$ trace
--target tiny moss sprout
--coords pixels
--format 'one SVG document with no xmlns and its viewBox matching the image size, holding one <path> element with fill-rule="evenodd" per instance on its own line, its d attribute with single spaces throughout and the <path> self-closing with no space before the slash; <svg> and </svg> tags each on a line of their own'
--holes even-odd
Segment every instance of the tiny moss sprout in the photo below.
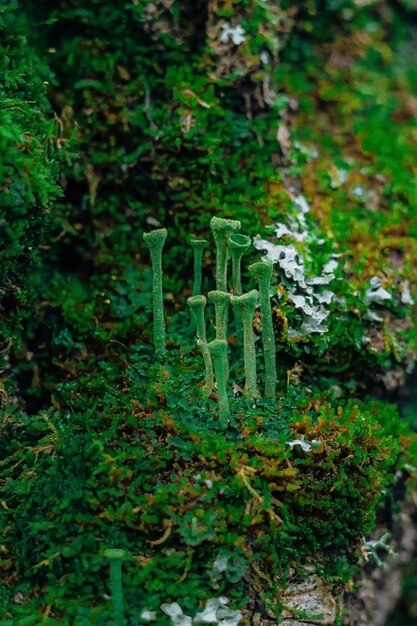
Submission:
<svg viewBox="0 0 417 626">
<path fill-rule="evenodd" d="M 123 592 L 121 572 L 123 560 L 126 558 L 126 552 L 121 549 L 107 549 L 104 554 L 107 559 L 109 559 L 110 565 L 110 586 L 113 605 L 114 618 L 118 626 L 124 626 L 125 622 Z"/>
<path fill-rule="evenodd" d="M 193 249 L 194 257 L 194 269 L 193 288 L 192 295 L 197 295 L 201 294 L 202 278 L 202 262 L 204 250 L 209 246 L 207 240 L 201 239 L 190 239 L 190 243 Z"/>
<path fill-rule="evenodd" d="M 150 251 L 153 275 L 152 299 L 153 305 L 153 326 L 154 346 L 156 355 L 159 359 L 166 353 L 164 309 L 163 300 L 162 271 L 162 251 L 167 235 L 167 230 L 164 228 L 152 231 L 148 233 L 144 233 L 143 238 Z"/>
<path fill-rule="evenodd" d="M 205 317 L 204 313 L 207 300 L 205 296 L 201 295 L 196 295 L 188 298 L 187 303 L 192 313 L 195 324 L 197 338 L 197 342 L 202 354 L 205 366 L 205 384 L 203 390 L 207 397 L 212 391 L 214 382 L 213 377 L 213 368 L 211 356 L 207 345 Z"/>
<path fill-rule="evenodd" d="M 216 246 L 216 289 L 225 292 L 227 291 L 227 271 L 228 249 L 227 245 L 228 239 L 231 234 L 236 233 L 240 230 L 241 225 L 241 221 L 213 217 L 210 222 L 211 227 Z"/>
<path fill-rule="evenodd" d="M 260 294 L 262 329 L 262 336 L 265 366 L 265 388 L 264 393 L 265 399 L 275 399 L 277 378 L 276 365 L 276 349 L 272 318 L 272 314 L 270 300 L 270 287 L 273 267 L 272 262 L 266 261 L 260 261 L 249 266 L 249 274 L 258 282 Z"/>
<path fill-rule="evenodd" d="M 213 365 L 214 365 L 217 388 L 220 420 L 224 427 L 227 427 L 230 420 L 230 411 L 227 393 L 226 376 L 227 350 L 227 344 L 226 340 L 216 339 L 207 344 L 213 360 Z"/>
<path fill-rule="evenodd" d="M 243 327 L 244 353 L 245 385 L 244 392 L 245 396 L 251 400 L 256 399 L 259 395 L 257 388 L 255 339 L 253 329 L 253 317 L 257 303 L 258 293 L 256 289 L 239 296 L 232 296 L 231 300 L 232 304 L 239 312 Z"/>
<path fill-rule="evenodd" d="M 237 233 L 229 236 L 228 245 L 229 254 L 232 260 L 232 288 L 233 294 L 238 296 L 242 294 L 241 275 L 241 261 L 242 257 L 249 249 L 252 244 L 251 238 L 249 236 Z"/>
</svg>

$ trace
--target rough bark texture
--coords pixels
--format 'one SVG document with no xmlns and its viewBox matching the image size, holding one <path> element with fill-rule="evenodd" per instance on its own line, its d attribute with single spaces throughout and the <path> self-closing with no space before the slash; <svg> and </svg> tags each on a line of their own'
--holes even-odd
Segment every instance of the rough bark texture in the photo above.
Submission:
<svg viewBox="0 0 417 626">
<path fill-rule="evenodd" d="M 398 516 L 397 523 L 394 530 L 393 547 L 396 554 L 388 559 L 385 568 L 366 569 L 359 582 L 357 592 L 346 596 L 345 601 L 343 626 L 383 626 L 399 600 L 401 592 L 401 580 L 403 567 L 413 558 L 417 544 L 417 528 L 416 524 L 417 508 L 417 495 L 415 492 L 410 501 L 403 506 Z"/>
<path fill-rule="evenodd" d="M 285 611 L 279 626 L 295 626 L 312 625 L 321 626 L 341 623 L 344 626 L 383 626 L 399 601 L 401 593 L 402 568 L 414 557 L 417 546 L 417 496 L 415 492 L 403 505 L 393 524 L 393 533 L 390 544 L 394 554 L 385 560 L 385 567 L 380 567 L 371 560 L 367 562 L 354 592 L 345 592 L 313 575 L 305 581 L 290 585 L 282 599 L 289 610 Z M 388 530 L 379 525 L 372 538 L 378 539 Z M 256 620 L 256 614 L 251 622 L 255 625 L 273 624 L 273 621 Z M 311 615 L 311 617 L 298 617 L 290 613 L 293 608 L 298 614 L 302 611 Z"/>
</svg>

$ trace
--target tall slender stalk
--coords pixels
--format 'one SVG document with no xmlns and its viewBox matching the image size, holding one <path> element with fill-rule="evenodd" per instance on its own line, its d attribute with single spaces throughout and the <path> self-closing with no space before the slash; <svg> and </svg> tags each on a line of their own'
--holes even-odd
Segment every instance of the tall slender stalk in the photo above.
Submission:
<svg viewBox="0 0 417 626">
<path fill-rule="evenodd" d="M 153 307 L 153 326 L 154 346 L 156 355 L 159 359 L 166 354 L 164 308 L 163 301 L 162 268 L 162 251 L 167 235 L 167 231 L 165 228 L 152 231 L 148 233 L 144 233 L 143 238 L 150 251 L 153 275 L 152 299 Z"/>
<path fill-rule="evenodd" d="M 241 260 L 244 253 L 247 252 L 252 244 L 250 237 L 242 234 L 231 234 L 228 240 L 228 248 L 230 256 L 232 260 L 232 287 L 233 295 L 242 295 L 241 276 Z"/>
<path fill-rule="evenodd" d="M 206 336 L 206 328 L 204 312 L 206 304 L 206 297 L 202 295 L 196 295 L 188 298 L 187 303 L 192 313 L 196 329 L 197 339 L 197 344 L 199 347 L 202 354 L 205 366 L 205 383 L 203 389 L 204 394 L 208 397 L 211 393 L 214 385 L 213 367 L 210 352 L 208 348 Z"/>
<path fill-rule="evenodd" d="M 202 262 L 204 250 L 208 247 L 208 242 L 205 240 L 190 239 L 190 243 L 193 249 L 194 254 L 193 281 L 193 285 L 192 296 L 201 294 L 202 278 Z"/>
<path fill-rule="evenodd" d="M 114 618 L 118 626 L 125 626 L 125 619 L 122 580 L 121 575 L 122 564 L 126 554 L 125 550 L 120 549 L 107 549 L 105 552 L 105 556 L 110 560 L 110 586 L 113 605 Z"/>
<path fill-rule="evenodd" d="M 216 339 L 223 340 L 227 340 L 228 307 L 231 298 L 231 294 L 223 291 L 213 290 L 208 293 L 208 298 L 210 302 L 214 304 L 215 310 Z M 226 352 L 225 375 L 226 385 L 229 379 L 229 366 Z"/>
<path fill-rule="evenodd" d="M 258 294 L 257 290 L 253 290 L 240 296 L 232 296 L 231 300 L 232 306 L 238 309 L 242 322 L 243 328 L 245 383 L 244 392 L 245 396 L 252 400 L 256 399 L 259 395 L 257 388 L 256 357 L 255 340 L 253 329 L 253 318 L 257 302 Z"/>
<path fill-rule="evenodd" d="M 272 317 L 272 313 L 270 301 L 270 288 L 273 266 L 271 262 L 267 261 L 260 261 L 249 266 L 249 273 L 258 283 L 260 292 L 262 331 L 262 337 L 264 354 L 265 370 L 265 387 L 264 394 L 266 399 L 274 399 L 276 395 L 277 372 L 276 367 L 276 348 Z"/>
<path fill-rule="evenodd" d="M 213 303 L 215 310 L 216 340 L 217 339 L 227 340 L 228 307 L 230 302 L 231 294 L 223 291 L 214 290 L 209 292 L 208 293 L 208 298 L 211 303 Z"/>
<path fill-rule="evenodd" d="M 207 344 L 213 360 L 217 387 L 219 410 L 219 417 L 225 428 L 226 428 L 230 420 L 230 411 L 227 392 L 225 365 L 227 360 L 227 344 L 226 340 L 216 339 Z"/>
<path fill-rule="evenodd" d="M 239 231 L 241 226 L 241 221 L 213 217 L 210 223 L 216 246 L 216 289 L 225 292 L 227 291 L 227 264 L 228 256 L 227 241 L 230 235 Z"/>
</svg>

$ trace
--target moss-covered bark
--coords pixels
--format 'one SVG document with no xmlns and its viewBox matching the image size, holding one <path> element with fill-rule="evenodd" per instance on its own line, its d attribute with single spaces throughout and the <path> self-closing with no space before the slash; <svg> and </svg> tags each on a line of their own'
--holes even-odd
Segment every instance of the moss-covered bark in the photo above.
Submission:
<svg viewBox="0 0 417 626">
<path fill-rule="evenodd" d="M 341 588 L 363 567 L 362 537 L 373 530 L 380 506 L 399 471 L 412 475 L 416 457 L 414 438 L 391 405 L 369 399 L 369 394 L 395 394 L 413 367 L 417 348 L 415 306 L 417 249 L 416 244 L 415 119 L 416 81 L 409 9 L 403 3 L 314 0 L 305 3 L 196 1 L 162 1 L 62 0 L 18 6 L 11 1 L 0 14 L 4 73 L 0 76 L 3 124 L 0 133 L 5 159 L 2 200 L 15 225 L 3 221 L 3 335 L 14 340 L 13 368 L 5 384 L 10 396 L 0 422 L 0 616 L 15 622 L 45 612 L 50 623 L 72 624 L 81 607 L 93 622 L 110 620 L 104 549 L 126 548 L 125 597 L 127 615 L 138 622 L 142 610 L 157 611 L 161 626 L 170 623 L 159 611 L 161 603 L 178 601 L 186 614 L 196 614 L 208 599 L 226 594 L 234 607 L 260 623 L 281 619 L 287 586 L 314 567 Z M 248 410 L 234 377 L 242 368 L 242 346 L 231 322 L 228 331 L 231 379 L 228 401 L 232 420 L 218 423 L 215 396 L 202 399 L 195 389 L 202 379 L 201 359 L 190 353 L 192 336 L 185 304 L 191 294 L 192 252 L 188 239 L 201 236 L 210 241 L 203 267 L 205 285 L 215 274 L 215 250 L 209 227 L 211 216 L 242 221 L 242 231 L 254 238 L 255 249 L 242 264 L 242 290 L 251 289 L 247 266 L 265 253 L 274 264 L 271 305 L 277 352 L 277 409 L 260 402 Z M 169 353 L 166 363 L 155 365 L 152 347 L 152 276 L 142 234 L 154 228 L 168 228 L 164 281 Z M 57 154 L 78 123 L 78 155 L 62 164 L 63 198 L 57 199 Z M 25 293 L 31 312 L 18 329 L 16 296 Z M 52 129 L 45 79 L 60 131 Z M 24 36 L 35 23 L 36 45 Z M 254 317 L 254 331 L 260 337 L 262 319 Z M 207 339 L 214 335 L 213 320 L 208 317 Z M 255 343 L 262 377 L 261 341 Z"/>
</svg>

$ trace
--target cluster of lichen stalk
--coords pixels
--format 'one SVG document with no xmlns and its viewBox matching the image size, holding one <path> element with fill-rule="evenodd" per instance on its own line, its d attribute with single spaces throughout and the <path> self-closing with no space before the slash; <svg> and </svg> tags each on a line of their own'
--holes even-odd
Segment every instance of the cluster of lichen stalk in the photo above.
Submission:
<svg viewBox="0 0 417 626">
<path fill-rule="evenodd" d="M 190 239 L 194 254 L 194 275 L 192 295 L 188 300 L 188 305 L 191 311 L 198 345 L 204 361 L 205 371 L 204 394 L 209 397 L 216 385 L 219 408 L 219 418 L 226 427 L 230 419 L 230 410 L 227 390 L 229 379 L 228 344 L 228 324 L 229 304 L 233 307 L 235 319 L 242 328 L 245 378 L 244 395 L 252 401 L 260 397 L 257 384 L 257 375 L 255 341 L 253 326 L 253 319 L 259 297 L 260 301 L 265 378 L 264 399 L 274 400 L 276 396 L 276 352 L 270 301 L 270 287 L 272 272 L 272 263 L 265 261 L 257 262 L 249 266 L 249 275 L 256 281 L 259 291 L 255 289 L 242 294 L 241 273 L 241 263 L 243 255 L 247 253 L 252 244 L 249 237 L 238 232 L 241 226 L 240 221 L 213 217 L 210 223 L 216 247 L 216 267 L 215 271 L 216 289 L 207 293 L 207 298 L 202 293 L 202 271 L 204 250 L 209 246 L 206 240 Z M 162 281 L 162 253 L 167 234 L 167 229 L 158 229 L 144 235 L 144 240 L 150 251 L 153 273 L 153 329 L 155 353 L 159 359 L 166 353 L 165 326 Z M 205 311 L 207 299 L 214 305 L 216 337 L 211 342 L 207 342 Z M 230 259 L 232 270 L 229 292 L 228 269 Z"/>
</svg>

